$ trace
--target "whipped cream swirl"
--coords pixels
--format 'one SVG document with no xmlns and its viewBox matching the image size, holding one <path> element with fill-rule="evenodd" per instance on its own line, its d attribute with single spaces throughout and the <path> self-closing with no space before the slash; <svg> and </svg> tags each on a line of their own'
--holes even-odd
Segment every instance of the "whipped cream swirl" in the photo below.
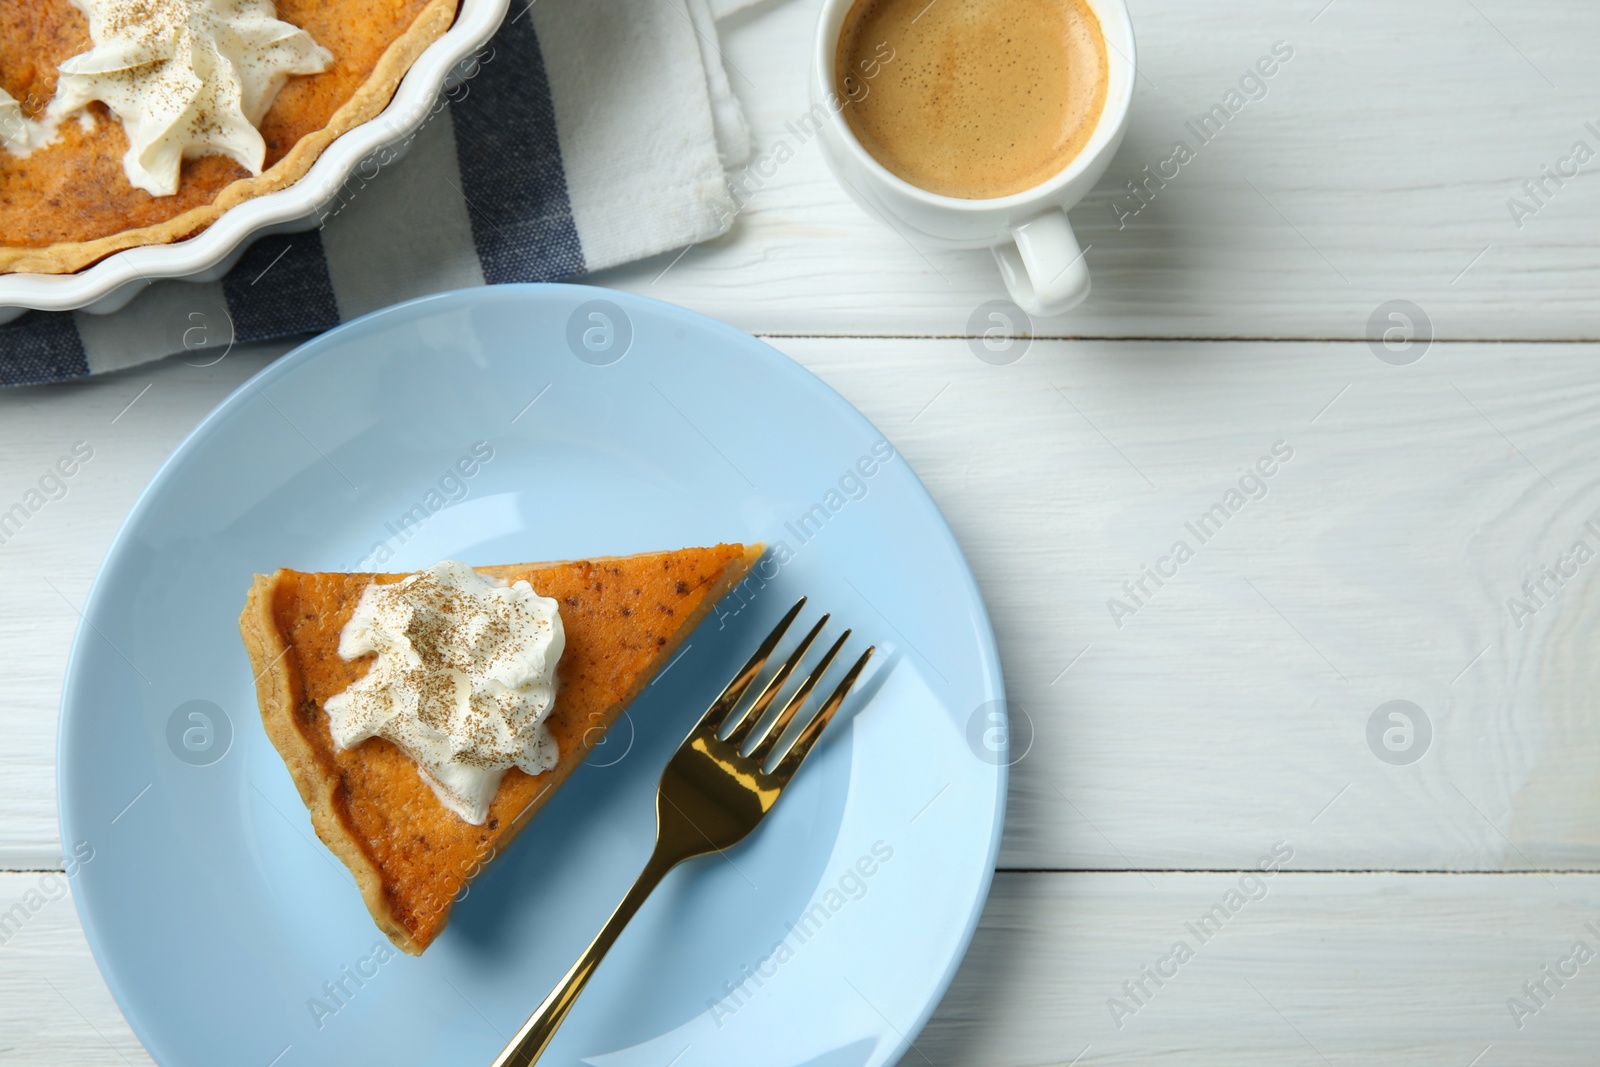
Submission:
<svg viewBox="0 0 1600 1067">
<path fill-rule="evenodd" d="M 262 171 L 266 147 L 257 127 L 289 75 L 320 73 L 331 65 L 334 57 L 301 29 L 277 19 L 271 0 L 72 0 L 87 15 L 93 49 L 63 62 L 50 116 L 56 120 L 98 99 L 122 121 L 130 147 L 122 162 L 131 184 L 159 197 L 177 192 L 182 159 L 211 154 L 227 155 L 257 175 Z"/>
<path fill-rule="evenodd" d="M 536 594 L 525 580 L 511 585 L 481 576 L 463 562 L 445 561 L 395 583 L 368 585 L 340 637 L 338 653 L 348 661 L 373 652 L 378 658 L 364 677 L 326 702 L 332 736 L 341 751 L 376 735 L 389 739 L 410 757 L 442 803 L 471 824 L 482 825 L 504 772 L 513 765 L 532 775 L 552 768 L 558 760 L 558 745 L 545 724 L 556 696 L 556 665 L 564 649 L 564 633 L 556 601 Z"/>
<path fill-rule="evenodd" d="M 3 89 L 0 89 L 0 144 L 14 154 L 21 156 L 50 141 L 55 132 L 53 123 L 30 118 L 23 105 Z"/>
<path fill-rule="evenodd" d="M 30 147 L 32 138 L 32 124 L 25 115 L 19 102 L 3 89 L 0 89 L 0 143 L 14 152 L 22 152 Z"/>
</svg>

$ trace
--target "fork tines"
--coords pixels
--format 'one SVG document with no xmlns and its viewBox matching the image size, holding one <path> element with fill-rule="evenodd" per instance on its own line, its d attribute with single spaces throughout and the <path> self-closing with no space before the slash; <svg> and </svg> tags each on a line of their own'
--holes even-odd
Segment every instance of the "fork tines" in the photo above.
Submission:
<svg viewBox="0 0 1600 1067">
<path fill-rule="evenodd" d="M 767 661 L 807 601 L 803 596 L 784 616 L 708 710 L 700 729 L 713 733 L 760 766 L 765 766 L 805 703 L 851 635 L 848 628 L 838 637 L 800 682 L 765 728 L 756 732 L 778 696 L 799 667 L 831 616 L 825 614 L 816 622 L 742 712 L 735 710 L 764 668 Z M 818 711 L 805 724 L 774 766 L 773 774 L 785 778 L 799 766 L 833 718 L 874 653 L 871 646 L 853 664 Z M 723 727 L 731 721 L 731 728 L 723 735 Z M 746 748 L 754 733 L 754 745 Z"/>
</svg>

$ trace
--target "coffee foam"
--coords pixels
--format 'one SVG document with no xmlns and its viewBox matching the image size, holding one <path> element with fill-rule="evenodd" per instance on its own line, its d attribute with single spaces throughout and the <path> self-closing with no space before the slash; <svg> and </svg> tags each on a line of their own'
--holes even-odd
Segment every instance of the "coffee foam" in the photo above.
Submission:
<svg viewBox="0 0 1600 1067">
<path fill-rule="evenodd" d="M 844 105 L 843 114 L 856 137 L 877 161 L 904 180 L 936 194 L 968 199 L 996 198 L 1032 188 L 1059 172 L 1085 147 L 1104 108 L 1109 78 L 1105 41 L 1098 20 L 1082 0 L 908 0 L 858 0 L 846 16 L 836 52 L 835 86 Z"/>
</svg>

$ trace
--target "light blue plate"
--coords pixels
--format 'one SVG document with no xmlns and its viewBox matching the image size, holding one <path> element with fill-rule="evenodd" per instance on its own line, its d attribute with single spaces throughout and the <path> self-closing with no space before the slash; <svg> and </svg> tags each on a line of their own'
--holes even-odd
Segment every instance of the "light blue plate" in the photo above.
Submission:
<svg viewBox="0 0 1600 1067">
<path fill-rule="evenodd" d="M 607 958 L 543 1062 L 553 1064 L 861 1067 L 896 1062 L 931 1013 L 967 946 L 989 885 L 1004 811 L 1006 750 L 992 714 L 1003 691 L 985 607 L 951 531 L 907 464 L 868 421 L 807 371 L 747 335 L 673 306 L 585 286 L 494 286 L 414 301 L 332 330 L 265 369 L 206 418 L 159 471 L 116 537 L 84 609 L 65 684 L 59 758 L 63 840 L 91 857 L 76 876 L 76 901 L 92 947 L 123 1012 L 162 1065 L 487 1064 L 583 948 L 641 868 L 653 841 L 653 792 L 667 757 L 738 663 L 798 595 L 880 649 L 877 667 L 764 826 L 729 855 L 693 861 L 667 878 Z M 727 540 L 772 545 L 755 578 L 727 598 L 585 765 L 457 904 L 447 930 L 421 959 L 394 953 L 373 925 L 345 869 L 316 838 L 287 771 L 262 730 L 236 620 L 253 572 L 421 567 L 450 556 L 478 564 L 621 554 Z"/>
</svg>

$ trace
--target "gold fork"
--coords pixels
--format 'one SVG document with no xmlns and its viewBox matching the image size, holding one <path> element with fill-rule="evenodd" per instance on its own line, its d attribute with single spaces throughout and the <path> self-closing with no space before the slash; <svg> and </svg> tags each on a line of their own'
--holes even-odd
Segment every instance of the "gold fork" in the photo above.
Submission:
<svg viewBox="0 0 1600 1067">
<path fill-rule="evenodd" d="M 493 1067 L 529 1067 L 540 1058 L 586 984 L 621 931 L 668 872 L 682 861 L 728 848 L 745 838 L 772 808 L 845 699 L 875 650 L 869 646 L 768 772 L 765 767 L 807 698 L 851 634 L 847 629 L 824 654 L 750 748 L 745 745 L 829 619 L 823 615 L 741 715 L 733 713 L 806 601 L 803 596 L 787 613 L 706 712 L 670 760 L 662 775 L 657 798 L 657 842 L 643 871 L 593 941 L 493 1063 Z"/>
</svg>

